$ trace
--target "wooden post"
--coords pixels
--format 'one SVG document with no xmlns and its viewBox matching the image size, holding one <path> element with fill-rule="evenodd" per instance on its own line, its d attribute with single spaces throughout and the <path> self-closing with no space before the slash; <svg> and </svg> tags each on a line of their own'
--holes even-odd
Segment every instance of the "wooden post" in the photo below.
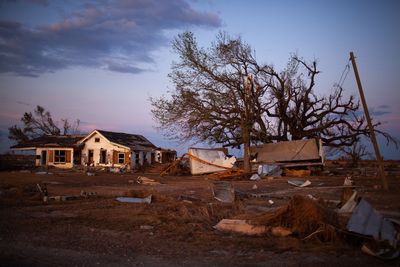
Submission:
<svg viewBox="0 0 400 267">
<path fill-rule="evenodd" d="M 367 121 L 370 133 L 370 138 L 374 148 L 379 167 L 378 168 L 378 174 L 380 177 L 382 181 L 383 188 L 384 190 L 388 190 L 388 183 L 385 175 L 383 162 L 379 149 L 375 133 L 369 113 L 367 105 L 363 91 L 361 82 L 355 60 L 354 53 L 350 51 L 350 59 L 352 62 L 352 64 L 358 87 L 360 96 L 364 111 Z"/>
</svg>

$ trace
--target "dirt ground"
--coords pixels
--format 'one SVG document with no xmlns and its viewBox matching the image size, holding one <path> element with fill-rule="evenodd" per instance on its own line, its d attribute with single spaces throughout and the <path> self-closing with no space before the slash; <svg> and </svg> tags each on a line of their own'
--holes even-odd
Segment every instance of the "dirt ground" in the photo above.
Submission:
<svg viewBox="0 0 400 267">
<path fill-rule="evenodd" d="M 98 171 L 95 176 L 87 176 L 85 172 L 77 170 L 49 170 L 50 174 L 38 174 L 37 170 L 0 172 L 0 266 L 283 266 L 400 266 L 400 259 L 385 261 L 361 253 L 359 240 L 346 237 L 327 242 L 312 240 L 303 241 L 296 236 L 278 237 L 267 234 L 259 236 L 248 236 L 217 231 L 212 227 L 223 218 L 250 218 L 270 212 L 288 203 L 294 195 L 311 196 L 335 203 L 340 200 L 344 178 L 351 174 L 359 195 L 365 198 L 384 215 L 399 220 L 400 208 L 400 162 L 392 162 L 387 165 L 389 188 L 388 192 L 381 191 L 381 182 L 375 177 L 367 163 L 365 168 L 350 169 L 339 163 L 330 162 L 323 172 L 315 176 L 301 177 L 311 181 L 311 186 L 297 189 L 286 182 L 293 177 L 266 177 L 259 181 L 253 181 L 236 178 L 229 180 L 237 191 L 268 195 L 264 197 L 238 198 L 233 204 L 224 204 L 213 198 L 211 187 L 215 177 L 211 175 L 197 176 L 159 176 L 160 167 L 140 173 L 115 174 Z M 36 188 L 37 183 L 46 184 L 50 196 L 80 195 L 81 191 L 96 192 L 95 196 L 65 201 L 52 200 L 44 204 Z M 119 203 L 115 198 L 121 196 L 145 197 L 150 194 L 154 197 L 151 204 L 135 203 Z M 159 185 L 143 185 L 135 182 L 139 175 L 159 181 Z"/>
</svg>

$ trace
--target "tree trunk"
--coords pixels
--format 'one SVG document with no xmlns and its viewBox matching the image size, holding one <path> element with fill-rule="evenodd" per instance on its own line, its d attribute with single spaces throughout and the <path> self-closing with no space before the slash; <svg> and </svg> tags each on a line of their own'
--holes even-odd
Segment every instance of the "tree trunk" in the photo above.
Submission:
<svg viewBox="0 0 400 267">
<path fill-rule="evenodd" d="M 244 172 L 245 174 L 249 174 L 251 172 L 250 153 L 250 135 L 249 131 L 247 127 L 243 127 L 242 130 L 242 134 L 244 150 L 244 168 L 243 166 Z"/>
</svg>

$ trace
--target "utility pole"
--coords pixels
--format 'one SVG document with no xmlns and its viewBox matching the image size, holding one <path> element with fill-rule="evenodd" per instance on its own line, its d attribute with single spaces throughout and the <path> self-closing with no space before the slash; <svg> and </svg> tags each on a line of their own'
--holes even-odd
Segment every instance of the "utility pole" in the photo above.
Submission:
<svg viewBox="0 0 400 267">
<path fill-rule="evenodd" d="M 378 162 L 378 176 L 381 178 L 383 187 L 384 190 L 388 190 L 388 183 L 385 175 L 383 162 L 379 149 L 375 133 L 369 113 L 367 105 L 363 91 L 361 82 L 355 60 L 354 52 L 350 52 L 350 59 L 352 62 L 352 64 L 358 87 L 360 96 L 364 111 L 367 121 L 370 133 L 370 138 L 374 148 L 376 157 Z"/>
</svg>

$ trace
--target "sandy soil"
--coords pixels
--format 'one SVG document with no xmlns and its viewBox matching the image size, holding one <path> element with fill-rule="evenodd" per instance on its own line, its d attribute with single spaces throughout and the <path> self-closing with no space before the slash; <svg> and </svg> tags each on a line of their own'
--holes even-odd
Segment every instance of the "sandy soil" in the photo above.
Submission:
<svg viewBox="0 0 400 267">
<path fill-rule="evenodd" d="M 399 219 L 400 205 L 400 178 L 396 171 L 388 177 L 390 190 L 384 193 L 380 188 L 380 181 L 373 177 L 364 175 L 359 171 L 336 166 L 321 176 L 303 177 L 313 183 L 307 188 L 297 188 L 287 184 L 288 177 L 278 177 L 256 181 L 243 180 L 236 178 L 230 180 L 236 190 L 255 193 L 270 193 L 268 198 L 249 198 L 239 199 L 232 204 L 223 204 L 214 199 L 210 187 L 215 178 L 211 175 L 201 176 L 170 176 L 160 177 L 157 169 L 143 173 L 119 174 L 97 172 L 95 176 L 88 176 L 83 172 L 75 170 L 50 170 L 51 174 L 38 174 L 34 171 L 0 172 L 0 266 L 227 266 L 400 266 L 400 260 L 385 261 L 363 254 L 358 241 L 338 239 L 332 242 L 320 242 L 316 240 L 302 241 L 296 237 L 275 237 L 269 234 L 258 236 L 248 236 L 232 233 L 223 233 L 212 228 L 222 218 L 248 218 L 269 212 L 285 204 L 295 195 L 311 196 L 336 201 L 341 199 L 345 174 L 352 175 L 360 195 L 367 198 L 376 209 L 393 218 Z M 50 196 L 65 195 L 78 195 L 82 192 L 97 192 L 96 196 L 67 201 L 50 201 L 44 204 L 36 188 L 37 183 L 46 184 Z M 114 198 L 120 196 L 145 196 L 153 194 L 153 202 L 148 204 L 119 203 Z M 146 185 L 131 183 L 139 176 L 144 176 L 162 183 L 158 185 Z"/>
</svg>

